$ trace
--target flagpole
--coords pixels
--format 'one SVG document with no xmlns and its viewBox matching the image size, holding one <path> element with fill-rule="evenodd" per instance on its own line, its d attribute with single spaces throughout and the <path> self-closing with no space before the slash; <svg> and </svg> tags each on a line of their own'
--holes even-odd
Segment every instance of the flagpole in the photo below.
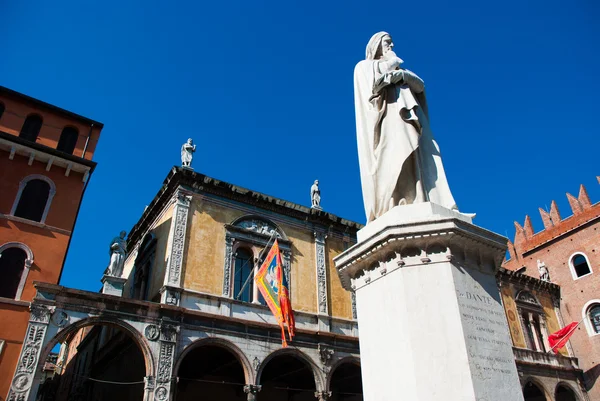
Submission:
<svg viewBox="0 0 600 401">
<path fill-rule="evenodd" d="M 251 276 L 250 274 L 237 295 L 234 299 L 238 299 L 238 298 L 244 290 L 248 284 L 251 278 L 253 278 L 255 274 L 258 264 L 255 264 Z M 266 246 L 264 247 L 260 253 L 258 258 L 260 263 L 265 250 L 269 247 L 269 246 L 274 237 L 276 237 L 277 232 L 274 230 L 271 234 Z"/>
</svg>

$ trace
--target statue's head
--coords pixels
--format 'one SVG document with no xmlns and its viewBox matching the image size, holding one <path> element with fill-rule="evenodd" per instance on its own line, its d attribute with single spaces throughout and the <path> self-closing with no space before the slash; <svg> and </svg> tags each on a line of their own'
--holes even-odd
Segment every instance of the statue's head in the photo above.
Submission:
<svg viewBox="0 0 600 401">
<path fill-rule="evenodd" d="M 123 239 L 124 239 L 126 235 L 126 230 L 125 232 L 124 230 L 120 232 L 120 238 Z"/>
<path fill-rule="evenodd" d="M 191 145 L 193 142 L 192 138 L 189 138 L 187 141 L 187 143 Z"/>
<path fill-rule="evenodd" d="M 318 185 L 320 183 L 318 182 L 320 181 L 316 180 L 315 179 L 314 184 Z"/>
<path fill-rule="evenodd" d="M 366 60 L 376 60 L 384 57 L 387 52 L 392 51 L 394 45 L 390 34 L 382 31 L 377 33 L 372 36 L 368 43 L 366 50 Z"/>
</svg>

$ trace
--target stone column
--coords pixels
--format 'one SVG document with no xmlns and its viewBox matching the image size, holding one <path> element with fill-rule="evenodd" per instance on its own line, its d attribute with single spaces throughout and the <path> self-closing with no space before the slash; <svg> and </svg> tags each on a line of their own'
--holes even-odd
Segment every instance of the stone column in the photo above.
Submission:
<svg viewBox="0 0 600 401">
<path fill-rule="evenodd" d="M 144 378 L 144 396 L 143 400 L 146 401 L 152 401 L 154 400 L 155 378 L 152 376 L 147 376 L 145 377 Z"/>
<path fill-rule="evenodd" d="M 170 235 L 171 241 L 170 252 L 164 279 L 164 285 L 161 291 L 161 303 L 175 305 L 179 306 L 180 302 L 182 278 L 183 260 L 185 252 L 185 243 L 188 219 L 188 214 L 191 200 L 191 196 L 186 194 L 182 191 L 178 190 L 175 196 L 176 202 L 173 212 Z"/>
<path fill-rule="evenodd" d="M 248 394 L 247 395 L 247 400 L 250 401 L 256 401 L 258 392 L 260 392 L 262 386 L 258 385 L 254 385 L 250 384 L 251 385 L 245 385 L 243 389 L 244 389 L 244 393 Z"/>
<path fill-rule="evenodd" d="M 157 365 L 155 379 L 155 389 L 154 393 L 156 401 L 163 401 L 170 400 L 172 396 L 174 381 L 172 380 L 178 328 L 174 324 L 166 323 L 162 323 L 159 329 L 159 354 L 157 360 Z"/>
<path fill-rule="evenodd" d="M 395 207 L 357 232 L 358 243 L 335 258 L 336 268 L 345 289 L 356 292 L 364 401 L 396 401 L 401 393 L 403 399 L 414 401 L 444 400 L 449 401 L 524 401 L 517 372 L 508 328 L 495 275 L 505 255 L 507 239 L 472 224 L 470 217 L 430 202 Z"/>
<path fill-rule="evenodd" d="M 323 232 L 318 232 L 314 232 L 315 240 L 316 268 L 317 299 L 318 305 L 317 309 L 319 317 L 319 331 L 329 331 L 328 301 L 327 296 L 327 265 L 326 246 L 325 242 L 327 235 Z"/>
<path fill-rule="evenodd" d="M 32 304 L 30 307 L 30 318 L 21 352 L 11 384 L 8 394 L 7 401 L 16 401 L 35 400 L 41 379 L 41 371 L 38 367 L 40 357 L 44 345 L 52 310 L 48 307 L 44 305 Z"/>
<path fill-rule="evenodd" d="M 327 401 L 331 398 L 331 394 L 333 394 L 329 391 L 318 391 L 314 393 L 314 394 L 318 401 Z"/>
</svg>

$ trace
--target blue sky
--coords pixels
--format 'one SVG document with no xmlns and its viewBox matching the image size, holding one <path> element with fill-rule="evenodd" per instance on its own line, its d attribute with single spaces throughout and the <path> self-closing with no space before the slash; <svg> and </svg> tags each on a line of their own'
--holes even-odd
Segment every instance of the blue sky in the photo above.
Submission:
<svg viewBox="0 0 600 401">
<path fill-rule="evenodd" d="M 122 229 L 130 230 L 154 196 L 172 166 L 179 163 L 179 146 L 190 136 L 198 144 L 193 166 L 201 173 L 297 203 L 310 205 L 309 188 L 315 178 L 320 180 L 324 210 L 346 218 L 364 223 L 355 134 L 352 74 L 372 34 L 383 29 L 393 34 L 396 53 L 425 81 L 433 131 L 441 148 L 446 172 L 456 199 L 462 211 L 477 212 L 476 224 L 513 238 L 513 220 L 523 221 L 526 213 L 532 216 L 535 230 L 543 228 L 537 209 L 556 199 L 563 217 L 571 214 L 564 192 L 577 193 L 580 182 L 586 184 L 593 202 L 600 201 L 600 188 L 595 179 L 599 144 L 597 121 L 600 87 L 599 73 L 600 4 L 594 0 L 556 1 L 476 1 L 362 2 L 348 1 L 259 1 L 199 2 L 110 1 L 0 2 L 1 16 L 0 84 L 99 121 L 105 124 L 95 157 L 98 164 L 84 199 L 62 280 L 63 285 L 96 291 L 100 288 L 99 279 L 108 262 L 108 241 Z"/>
</svg>

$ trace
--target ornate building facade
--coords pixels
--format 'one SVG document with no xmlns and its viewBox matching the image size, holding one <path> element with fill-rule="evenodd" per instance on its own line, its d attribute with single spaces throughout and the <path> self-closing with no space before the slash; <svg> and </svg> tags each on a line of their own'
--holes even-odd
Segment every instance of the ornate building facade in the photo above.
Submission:
<svg viewBox="0 0 600 401">
<path fill-rule="evenodd" d="M 0 86 L 0 323 L 0 400 L 7 395 L 25 335 L 29 317 L 29 303 L 35 295 L 34 281 L 58 283 L 85 188 L 96 165 L 92 159 L 103 124 Z"/>
<path fill-rule="evenodd" d="M 524 225 L 515 222 L 516 233 L 513 241 L 509 242 L 509 259 L 503 264 L 507 269 L 520 272 L 528 276 L 537 277 L 545 275 L 545 279 L 560 286 L 561 290 L 560 309 L 565 324 L 582 321 L 570 339 L 569 353 L 578 357 L 583 371 L 584 385 L 593 400 L 600 399 L 600 387 L 597 383 L 600 373 L 600 278 L 598 271 L 600 264 L 600 249 L 598 245 L 600 241 L 600 203 L 592 204 L 585 188 L 582 184 L 577 197 L 567 193 L 567 197 L 573 214 L 563 219 L 556 204 L 553 200 L 549 211 L 539 209 L 544 226 L 543 230 L 535 233 L 530 217 L 526 216 Z M 553 391 L 546 387 L 544 391 Z"/>
<path fill-rule="evenodd" d="M 15 376 L 10 400 L 135 400 L 190 400 L 199 398 L 226 400 L 362 401 L 358 329 L 353 294 L 343 289 L 331 259 L 355 244 L 358 224 L 317 209 L 294 204 L 202 175 L 188 168 L 172 168 L 156 196 L 129 234 L 123 276 L 125 284 L 118 296 L 81 291 L 38 282 L 26 343 Z M 502 268 L 496 275 L 512 338 L 514 354 L 526 401 L 585 401 L 588 397 L 581 385 L 582 372 L 571 349 L 562 349 L 559 355 L 550 354 L 546 336 L 564 325 L 559 304 L 561 291 L 558 285 Z M 282 348 L 280 328 L 255 287 L 253 277 L 274 237 L 279 240 L 296 320 L 296 336 L 288 348 Z M 63 344 L 57 361 L 59 381 L 51 392 L 40 392 L 41 368 L 46 355 L 59 343 Z"/>
</svg>

